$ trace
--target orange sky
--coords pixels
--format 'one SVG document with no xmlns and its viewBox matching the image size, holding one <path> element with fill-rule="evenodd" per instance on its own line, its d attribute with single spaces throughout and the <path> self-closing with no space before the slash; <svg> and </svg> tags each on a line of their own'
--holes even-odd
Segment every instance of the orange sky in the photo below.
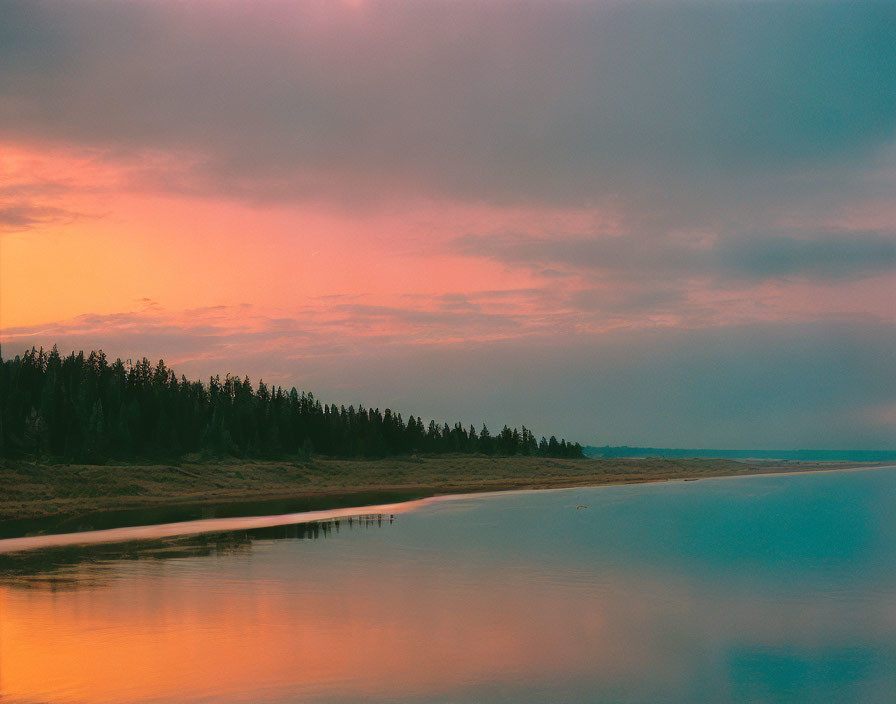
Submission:
<svg viewBox="0 0 896 704">
<path fill-rule="evenodd" d="M 35 194 L 32 209 L 47 212 L 26 225 L 8 226 L 0 241 L 0 318 L 3 328 L 34 328 L 86 314 L 138 313 L 150 302 L 175 318 L 184 310 L 249 303 L 264 314 L 287 317 L 309 308 L 325 307 L 337 297 L 369 305 L 433 310 L 433 298 L 452 296 L 477 299 L 477 292 L 537 289 L 546 303 L 512 311 L 520 315 L 573 312 L 580 327 L 597 330 L 622 324 L 690 324 L 811 317 L 820 314 L 895 316 L 880 280 L 841 281 L 825 285 L 821 311 L 818 282 L 737 283 L 721 290 L 697 276 L 686 282 L 687 296 L 711 318 L 702 321 L 683 309 L 656 309 L 620 317 L 611 308 L 626 284 L 615 277 L 584 280 L 577 269 L 539 275 L 538 267 L 474 256 L 451 245 L 455 239 L 492 231 L 540 240 L 546 232 L 587 242 L 596 230 L 609 241 L 625 236 L 617 214 L 591 208 L 521 208 L 415 200 L 345 211 L 326 204 L 261 203 L 161 190 L 140 173 L 141 166 L 105 160 L 102 154 L 35 145 L 6 144 L 2 149 L 2 187 L 23 189 L 30 180 Z M 608 305 L 607 310 L 573 310 L 567 299 L 579 290 Z M 679 240 L 700 243 L 700 233 L 676 235 Z M 893 291 L 893 276 L 884 285 Z"/>
</svg>

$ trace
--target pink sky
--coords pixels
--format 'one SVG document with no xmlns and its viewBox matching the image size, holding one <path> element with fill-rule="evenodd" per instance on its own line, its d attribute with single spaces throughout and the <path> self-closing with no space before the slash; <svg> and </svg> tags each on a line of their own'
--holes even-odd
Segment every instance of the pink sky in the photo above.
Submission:
<svg viewBox="0 0 896 704">
<path fill-rule="evenodd" d="M 707 5 L 707 18 L 733 33 L 729 50 L 664 28 L 687 19 L 674 8 L 605 4 L 395 3 L 231 4 L 90 4 L 79 14 L 66 7 L 11 7 L 5 24 L 17 38 L 0 55 L 0 220 L 0 335 L 7 356 L 31 346 L 102 347 L 113 357 L 162 356 L 179 370 L 201 376 L 231 370 L 372 405 L 412 402 L 417 413 L 503 420 L 494 390 L 459 401 L 445 401 L 458 374 L 514 389 L 507 420 L 548 425 L 542 430 L 613 444 L 765 444 L 763 429 L 781 422 L 748 414 L 743 434 L 702 407 L 725 402 L 704 388 L 680 428 L 618 423 L 597 399 L 590 410 L 581 394 L 596 364 L 627 344 L 636 359 L 649 335 L 655 355 L 712 340 L 762 340 L 769 367 L 745 369 L 734 344 L 712 363 L 728 378 L 751 373 L 753 389 L 800 366 L 799 351 L 775 357 L 796 340 L 823 340 L 883 356 L 896 322 L 896 212 L 894 208 L 896 108 L 874 96 L 893 85 L 856 92 L 850 69 L 867 78 L 892 48 L 875 44 L 874 18 L 858 11 L 849 20 L 859 43 L 840 35 L 836 18 L 821 7 L 807 36 L 785 10 L 775 33 L 754 42 L 763 13 L 742 21 Z M 895 431 L 890 410 L 896 405 L 894 374 L 870 378 L 850 351 L 816 361 L 833 403 L 854 421 L 832 444 L 879 446 Z M 336 381 L 340 363 L 382 377 L 388 357 L 402 360 L 407 378 L 393 395 L 362 379 Z M 508 371 L 550 347 L 554 366 L 527 368 L 526 377 L 563 376 L 546 409 L 542 390 Z M 872 42 L 857 67 L 825 55 L 828 76 L 804 71 L 806 53 L 833 40 L 846 58 Z M 828 437 L 818 419 L 769 436 L 768 442 L 816 443 Z M 629 417 L 650 416 L 655 403 L 647 386 L 630 392 Z M 807 378 L 792 388 L 794 418 L 816 404 Z M 507 362 L 502 373 L 475 361 L 500 349 Z M 774 52 L 791 51 L 789 69 Z M 644 361 L 647 380 L 660 362 Z M 719 76 L 744 78 L 735 89 Z M 865 387 L 880 395 L 860 402 Z"/>
</svg>

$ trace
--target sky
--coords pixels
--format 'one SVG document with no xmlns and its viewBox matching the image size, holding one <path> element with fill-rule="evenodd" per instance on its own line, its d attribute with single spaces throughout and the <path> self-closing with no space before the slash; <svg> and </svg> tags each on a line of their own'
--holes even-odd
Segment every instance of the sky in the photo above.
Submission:
<svg viewBox="0 0 896 704">
<path fill-rule="evenodd" d="M 771 449 L 893 449 L 896 434 L 896 3 L 841 1 L 336 0 L 299 2 L 7 2 L 0 4 L 0 341 L 5 358 L 34 346 L 106 351 L 109 357 L 162 359 L 190 379 L 228 372 L 314 393 L 325 401 L 388 408 L 442 421 L 518 425 L 592 444 Z"/>
</svg>

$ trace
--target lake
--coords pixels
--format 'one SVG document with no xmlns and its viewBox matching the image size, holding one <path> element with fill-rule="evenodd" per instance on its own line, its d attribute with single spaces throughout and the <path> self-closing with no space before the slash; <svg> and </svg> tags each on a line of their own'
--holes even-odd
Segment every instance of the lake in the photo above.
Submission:
<svg viewBox="0 0 896 704">
<path fill-rule="evenodd" d="M 0 573 L 0 702 L 441 702 L 892 702 L 896 683 L 896 469 L 768 476 L 471 496 L 415 503 L 410 510 L 332 517 L 322 523 L 277 525 L 168 540 L 54 549 L 7 555 Z"/>
</svg>

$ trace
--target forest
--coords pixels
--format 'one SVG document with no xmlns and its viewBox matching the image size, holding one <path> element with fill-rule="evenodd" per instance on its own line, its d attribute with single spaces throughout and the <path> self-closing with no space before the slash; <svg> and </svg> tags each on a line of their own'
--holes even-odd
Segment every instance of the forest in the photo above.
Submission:
<svg viewBox="0 0 896 704">
<path fill-rule="evenodd" d="M 538 440 L 525 425 L 521 430 L 505 426 L 494 435 L 485 427 L 441 424 L 393 411 L 323 403 L 312 394 L 274 387 L 229 375 L 211 377 L 207 384 L 177 376 L 162 360 L 155 364 L 144 358 L 138 362 L 108 361 L 102 350 L 61 356 L 55 346 L 50 352 L 35 348 L 10 360 L 0 360 L 0 457 L 100 464 L 109 461 L 173 461 L 190 454 L 201 458 L 306 459 L 314 454 L 350 458 L 379 458 L 398 455 L 462 453 L 504 456 L 523 455 L 568 458 L 584 457 L 581 445 L 554 438 Z"/>
</svg>

